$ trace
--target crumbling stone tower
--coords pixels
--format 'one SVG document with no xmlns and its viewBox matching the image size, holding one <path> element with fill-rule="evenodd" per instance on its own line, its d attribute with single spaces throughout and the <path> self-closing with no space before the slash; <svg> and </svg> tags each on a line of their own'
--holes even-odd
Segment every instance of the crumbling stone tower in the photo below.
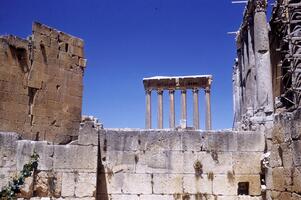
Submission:
<svg viewBox="0 0 301 200">
<path fill-rule="evenodd" d="M 84 44 L 82 40 L 54 29 L 38 23 L 33 23 L 32 34 L 26 40 L 9 35 L 0 37 L 0 130 L 18 132 L 24 139 L 37 140 L 45 140 L 57 143 L 66 143 L 74 139 L 77 135 L 81 118 L 82 96 L 82 79 L 86 62 L 83 49 Z"/>
</svg>

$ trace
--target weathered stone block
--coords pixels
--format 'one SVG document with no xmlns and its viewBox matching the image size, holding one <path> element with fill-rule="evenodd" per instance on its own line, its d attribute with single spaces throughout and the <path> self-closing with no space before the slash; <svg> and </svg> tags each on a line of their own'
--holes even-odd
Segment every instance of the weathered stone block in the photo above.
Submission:
<svg viewBox="0 0 301 200">
<path fill-rule="evenodd" d="M 282 158 L 280 157 L 280 153 L 282 152 L 281 148 L 279 144 L 273 144 L 271 147 L 270 153 L 271 152 L 269 160 L 269 166 L 273 168 L 276 167 L 281 167 L 282 165 Z"/>
<path fill-rule="evenodd" d="M 72 169 L 74 170 L 79 169 L 83 169 L 87 170 L 96 171 L 97 165 L 97 147 L 93 146 L 89 146 L 69 145 L 54 145 L 54 154 L 53 158 L 54 160 L 54 164 L 53 162 L 54 169 Z"/>
<path fill-rule="evenodd" d="M 292 172 L 290 168 L 288 169 L 281 167 L 276 167 L 278 168 L 274 168 L 273 167 L 272 172 L 273 190 L 282 191 L 291 191 L 292 179 Z"/>
<path fill-rule="evenodd" d="M 228 179 L 226 175 L 214 175 L 213 182 L 213 194 L 218 195 L 233 195 L 231 196 L 237 195 L 237 188 L 235 180 L 233 180 L 233 178 Z"/>
<path fill-rule="evenodd" d="M 239 132 L 237 135 L 238 152 L 239 151 L 254 151 L 263 152 L 265 147 L 265 139 L 264 134 L 263 134 L 259 132 Z"/>
<path fill-rule="evenodd" d="M 237 143 L 237 133 L 233 132 L 217 132 L 215 133 L 211 133 L 207 135 L 208 141 L 208 147 L 207 151 L 237 151 L 238 148 Z"/>
<path fill-rule="evenodd" d="M 105 132 L 106 136 L 105 141 L 106 139 L 106 146 L 102 148 L 104 148 L 108 151 L 134 151 L 138 149 L 138 142 L 139 132 L 137 131 L 127 131 L 107 130 L 100 130 Z"/>
<path fill-rule="evenodd" d="M 104 153 L 103 162 L 106 168 L 106 172 L 109 171 L 115 173 L 122 171 L 123 172 L 134 172 L 135 168 L 135 164 L 137 161 L 137 165 L 139 164 L 140 166 L 139 160 L 140 160 L 139 156 L 134 153 L 135 152 L 119 151 L 108 151 L 106 152 L 102 152 Z"/>
<path fill-rule="evenodd" d="M 69 173 L 63 173 L 62 178 L 62 191 L 61 196 L 64 197 L 73 197 L 75 194 L 75 183 L 78 176 L 78 173 L 74 173 L 73 172 Z"/>
<path fill-rule="evenodd" d="M 96 173 L 78 173 L 76 180 L 75 187 L 75 196 L 78 197 L 86 197 L 91 196 L 89 197 L 95 196 L 96 192 Z"/>
<path fill-rule="evenodd" d="M 296 140 L 298 141 L 293 141 L 292 145 L 293 149 L 293 161 L 295 166 L 301 166 L 301 140 Z"/>
<path fill-rule="evenodd" d="M 201 177 L 196 175 L 186 175 L 184 176 L 183 177 L 183 189 L 184 193 L 195 194 L 201 194 L 199 193 L 206 194 L 212 194 L 212 180 L 208 179 L 208 177 L 206 176 Z"/>
<path fill-rule="evenodd" d="M 96 128 L 95 126 L 94 128 L 94 122 L 90 121 L 92 122 L 86 122 L 83 124 L 83 128 L 82 126 L 79 131 L 78 144 L 83 145 L 98 145 L 98 132 Z"/>
<path fill-rule="evenodd" d="M 179 174 L 153 174 L 153 193 L 156 194 L 171 194 L 182 193 L 183 183 L 183 175 Z"/>
<path fill-rule="evenodd" d="M 140 151 L 139 154 L 135 155 L 135 162 L 137 161 L 136 166 L 135 164 L 136 172 L 137 173 L 167 173 L 168 171 L 168 164 L 167 166 L 168 154 L 170 152 L 166 151 L 152 150 L 149 150 L 145 151 Z"/>
<path fill-rule="evenodd" d="M 292 187 L 292 191 L 296 192 L 297 193 L 301 193 L 301 167 L 297 167 L 293 169 L 292 180 L 293 178 Z"/>
<path fill-rule="evenodd" d="M 262 153 L 260 152 L 236 152 L 238 153 L 233 153 L 233 169 L 235 174 L 259 174 L 261 171 L 261 159 Z"/>
<path fill-rule="evenodd" d="M 16 154 L 17 162 L 17 170 L 22 170 L 25 163 L 29 162 L 30 158 L 34 151 L 39 155 L 38 170 L 51 170 L 53 167 L 53 154 L 54 150 L 53 149 L 53 145 L 49 145 L 46 141 L 37 141 L 21 140 L 17 142 L 17 156 Z"/>
</svg>

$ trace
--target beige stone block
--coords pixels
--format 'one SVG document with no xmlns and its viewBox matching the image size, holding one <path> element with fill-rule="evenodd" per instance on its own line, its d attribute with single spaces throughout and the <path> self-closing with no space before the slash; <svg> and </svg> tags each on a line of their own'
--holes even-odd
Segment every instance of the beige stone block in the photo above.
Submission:
<svg viewBox="0 0 301 200">
<path fill-rule="evenodd" d="M 121 172 L 128 172 L 130 173 L 135 171 L 135 164 L 137 161 L 137 165 L 140 165 L 140 157 L 133 152 L 125 151 L 106 151 L 108 152 L 103 152 L 103 155 L 101 156 L 105 156 L 105 159 L 104 164 L 108 170 L 112 171 L 114 173 Z"/>
<path fill-rule="evenodd" d="M 229 179 L 228 179 L 226 175 L 214 175 L 213 184 L 213 194 L 218 195 L 228 195 L 232 196 L 237 195 L 237 186 L 235 180 Z"/>
<path fill-rule="evenodd" d="M 262 153 L 260 152 L 236 152 L 238 153 L 233 153 L 233 169 L 236 175 L 241 174 L 259 174 L 261 171 L 261 159 Z"/>
<path fill-rule="evenodd" d="M 100 188 L 102 188 L 100 192 L 102 194 L 137 194 L 151 194 L 152 192 L 151 179 L 151 175 L 149 174 L 141 174 L 121 173 L 123 172 L 115 173 L 111 173 L 113 172 L 105 174 L 104 178 L 102 174 L 101 176 L 107 181 L 100 181 Z"/>
<path fill-rule="evenodd" d="M 206 175 L 202 178 L 198 176 L 194 175 L 190 175 L 186 174 L 188 175 L 183 176 L 183 187 L 184 193 L 195 194 L 200 194 L 198 193 L 207 194 L 212 194 L 212 180 L 208 179 L 208 178 Z"/>
<path fill-rule="evenodd" d="M 273 168 L 272 171 L 273 190 L 282 191 L 287 191 L 285 190 L 291 191 L 292 179 L 292 173 L 291 169 L 287 169 L 282 167 L 277 167 L 279 168 Z"/>
<path fill-rule="evenodd" d="M 79 174 L 72 173 L 73 172 L 69 173 L 63 173 L 62 178 L 62 191 L 61 196 L 64 197 L 68 197 L 72 196 L 72 198 L 75 194 L 75 181 L 78 175 Z"/>
<path fill-rule="evenodd" d="M 292 195 L 292 200 L 301 200 L 301 195 L 294 193 Z"/>
<path fill-rule="evenodd" d="M 139 200 L 139 196 L 134 194 L 124 194 L 120 195 L 112 194 L 114 195 L 110 195 L 109 199 L 112 200 Z M 108 198 L 104 198 L 102 199 L 106 199 Z"/>
<path fill-rule="evenodd" d="M 135 169 L 136 173 L 168 173 L 168 167 L 167 163 L 168 157 L 168 151 L 150 150 L 146 151 L 141 151 L 137 154 L 136 155 L 136 160 L 138 160 L 138 161 L 135 166 Z"/>
<path fill-rule="evenodd" d="M 301 167 L 297 167 L 293 169 L 293 177 L 292 175 L 293 183 L 292 190 L 297 193 L 301 193 Z"/>
<path fill-rule="evenodd" d="M 164 194 L 160 195 L 156 195 L 152 194 L 153 195 L 141 195 L 139 198 L 139 200 L 155 200 L 153 199 L 158 200 L 175 200 L 173 195 L 162 195 Z"/>
<path fill-rule="evenodd" d="M 282 165 L 282 161 L 279 153 L 281 152 L 280 145 L 278 144 L 273 144 L 270 151 L 271 152 L 269 160 L 269 166 L 273 168 L 276 167 L 281 167 Z"/>
<path fill-rule="evenodd" d="M 75 196 L 78 197 L 91 197 L 96 194 L 96 173 L 78 173 L 77 179 L 75 186 Z"/>
<path fill-rule="evenodd" d="M 183 176 L 180 174 L 153 174 L 153 193 L 156 194 L 169 194 L 182 193 L 183 183 Z"/>
</svg>

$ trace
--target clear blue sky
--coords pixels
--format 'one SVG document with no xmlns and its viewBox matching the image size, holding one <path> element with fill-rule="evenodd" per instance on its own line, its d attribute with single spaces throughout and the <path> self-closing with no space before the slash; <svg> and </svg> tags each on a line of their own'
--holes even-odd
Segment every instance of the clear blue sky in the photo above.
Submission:
<svg viewBox="0 0 301 200">
<path fill-rule="evenodd" d="M 244 4 L 233 5 L 230 0 L 85 0 L 53 0 L 49 1 L 33 0 L 5 0 L 1 2 L 0 15 L 0 34 L 12 34 L 23 37 L 31 34 L 31 25 L 33 21 L 38 21 L 85 40 L 85 55 L 89 62 L 85 72 L 84 83 L 83 114 L 97 116 L 105 127 L 132 127 L 143 128 L 145 115 L 145 96 L 142 81 L 143 77 L 162 75 L 182 75 L 213 74 L 212 101 L 212 108 L 213 128 L 218 129 L 232 127 L 232 67 L 236 49 L 233 35 L 227 35 L 227 31 L 236 31 L 241 23 Z M 201 126 L 204 127 L 204 110 L 203 91 L 200 91 L 200 110 Z M 188 121 L 191 125 L 192 115 L 192 103 L 191 92 L 188 96 Z M 167 93 L 165 93 L 165 114 L 164 119 L 166 128 L 168 125 L 168 114 Z M 156 95 L 153 95 L 153 125 L 156 126 Z M 179 120 L 180 98 L 176 98 L 177 121 Z"/>
</svg>

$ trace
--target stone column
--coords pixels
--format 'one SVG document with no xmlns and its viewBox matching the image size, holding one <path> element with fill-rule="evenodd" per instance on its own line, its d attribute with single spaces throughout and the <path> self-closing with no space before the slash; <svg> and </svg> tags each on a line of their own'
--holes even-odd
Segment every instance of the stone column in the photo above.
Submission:
<svg viewBox="0 0 301 200">
<path fill-rule="evenodd" d="M 212 129 L 211 124 L 211 107 L 210 92 L 210 88 L 208 85 L 205 89 L 205 97 L 206 107 L 205 124 L 205 128 L 206 130 L 210 130 Z"/>
<path fill-rule="evenodd" d="M 174 96 L 175 90 L 171 89 L 170 91 L 169 89 L 169 94 L 170 106 L 169 121 L 169 127 L 171 128 L 175 128 L 175 101 Z"/>
<path fill-rule="evenodd" d="M 181 123 L 180 121 L 181 125 L 181 128 L 186 128 L 187 126 L 187 109 L 186 94 L 186 90 L 184 89 L 182 90 L 181 91 Z"/>
<path fill-rule="evenodd" d="M 195 129 L 199 129 L 199 105 L 198 90 L 199 92 L 198 88 L 195 88 L 192 90 L 193 94 L 193 124 Z"/>
<path fill-rule="evenodd" d="M 268 32 L 268 28 L 266 14 L 266 0 L 255 0 L 254 26 L 254 30 L 255 62 L 257 86 L 257 110 L 262 110 L 267 113 L 273 112 L 273 100 L 272 81 L 272 77 L 270 56 L 270 52 Z"/>
<path fill-rule="evenodd" d="M 146 114 L 145 125 L 146 129 L 151 129 L 151 90 L 147 90 L 145 91 L 146 95 Z"/>
<path fill-rule="evenodd" d="M 158 118 L 157 125 L 158 129 L 163 129 L 163 90 L 159 89 L 158 90 L 157 92 L 158 96 L 158 111 L 157 115 L 158 113 L 157 120 Z"/>
</svg>

